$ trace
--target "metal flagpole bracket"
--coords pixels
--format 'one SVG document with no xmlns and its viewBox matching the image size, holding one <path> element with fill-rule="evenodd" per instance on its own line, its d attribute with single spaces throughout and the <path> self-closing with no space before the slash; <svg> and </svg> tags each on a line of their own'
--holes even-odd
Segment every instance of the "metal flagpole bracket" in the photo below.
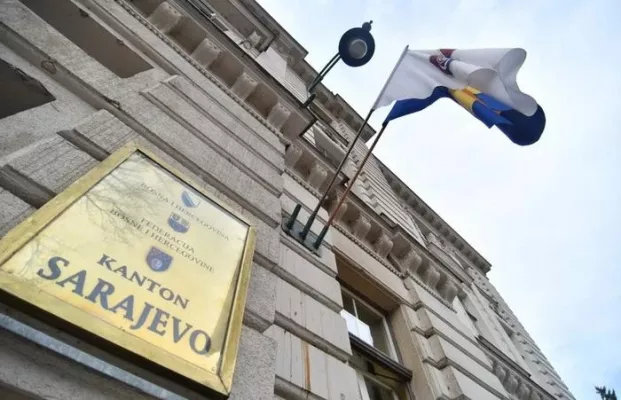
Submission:
<svg viewBox="0 0 621 400">
<path fill-rule="evenodd" d="M 372 20 L 359 27 L 350 29 L 344 33 L 339 42 L 338 51 L 322 69 L 309 85 L 307 90 L 308 94 L 307 100 L 303 103 L 302 108 L 308 108 L 316 97 L 315 90 L 330 70 L 341 60 L 350 67 L 359 67 L 367 63 L 373 56 L 375 49 L 375 42 L 370 32 Z M 318 255 L 319 248 L 325 232 L 319 241 L 317 235 L 311 232 L 311 228 L 324 201 L 338 179 L 340 173 L 369 119 L 374 110 L 371 109 L 349 146 L 340 164 L 336 170 L 326 190 L 311 213 L 305 225 L 297 220 L 302 205 L 298 203 L 291 214 L 283 213 L 282 229 L 312 252 Z"/>
<path fill-rule="evenodd" d="M 302 236 L 302 232 L 304 229 L 304 224 L 296 219 L 297 218 L 302 206 L 298 203 L 291 214 L 283 212 L 281 227 L 286 233 L 314 254 L 320 257 L 319 246 L 315 247 L 315 243 L 318 237 L 315 233 L 309 232 L 306 236 Z"/>
</svg>

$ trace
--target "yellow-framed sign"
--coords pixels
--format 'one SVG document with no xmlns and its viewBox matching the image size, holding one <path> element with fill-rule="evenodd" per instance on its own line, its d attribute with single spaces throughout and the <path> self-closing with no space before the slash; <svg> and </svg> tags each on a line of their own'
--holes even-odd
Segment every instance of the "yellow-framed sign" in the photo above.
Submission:
<svg viewBox="0 0 621 400">
<path fill-rule="evenodd" d="M 230 393 L 254 248 L 255 231 L 246 220 L 163 163 L 147 150 L 129 144 L 113 154 L 7 234 L 0 244 L 0 293 L 30 303 L 34 308 L 108 343 L 119 347 L 226 396 Z"/>
</svg>

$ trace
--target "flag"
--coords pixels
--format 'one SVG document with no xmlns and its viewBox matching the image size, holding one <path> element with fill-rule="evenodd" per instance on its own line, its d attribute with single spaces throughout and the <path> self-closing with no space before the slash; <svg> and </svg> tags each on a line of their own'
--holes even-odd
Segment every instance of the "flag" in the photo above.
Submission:
<svg viewBox="0 0 621 400">
<path fill-rule="evenodd" d="M 516 81 L 517 74 L 526 57 L 526 51 L 518 48 L 508 49 L 484 49 L 466 50 L 444 49 L 428 51 L 410 50 L 406 48 L 376 101 L 373 110 L 396 102 L 384 122 L 384 126 L 392 120 L 422 110 L 441 98 L 451 98 L 490 128 L 495 125 L 512 141 L 519 145 L 529 145 L 535 143 L 540 137 L 544 129 L 546 120 L 544 112 L 534 99 L 520 90 Z"/>
</svg>

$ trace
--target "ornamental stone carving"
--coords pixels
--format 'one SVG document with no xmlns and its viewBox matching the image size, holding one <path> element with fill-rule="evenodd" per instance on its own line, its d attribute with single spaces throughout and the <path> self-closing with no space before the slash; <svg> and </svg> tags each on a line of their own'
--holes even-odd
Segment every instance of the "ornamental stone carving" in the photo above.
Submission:
<svg viewBox="0 0 621 400">
<path fill-rule="evenodd" d="M 530 396 L 529 400 L 540 400 L 542 399 L 540 395 L 537 392 L 533 391 Z"/>
<path fill-rule="evenodd" d="M 434 266 L 430 265 L 422 272 L 422 278 L 425 283 L 430 287 L 435 287 L 439 280 L 441 276 L 441 275 Z"/>
<path fill-rule="evenodd" d="M 222 50 L 212 40 L 208 38 L 204 38 L 197 46 L 192 53 L 191 56 L 194 59 L 200 64 L 206 68 L 210 66 L 217 58 L 220 54 Z"/>
<path fill-rule="evenodd" d="M 385 258 L 393 247 L 393 242 L 386 233 L 382 232 L 381 236 L 378 239 L 376 245 L 376 251 L 380 257 Z"/>
<path fill-rule="evenodd" d="M 415 274 L 421 266 L 423 260 L 420 254 L 413 249 L 407 253 L 403 259 L 403 264 L 407 271 L 411 274 Z"/>
<path fill-rule="evenodd" d="M 518 385 L 518 381 L 513 375 L 509 374 L 503 383 L 503 385 L 507 391 L 511 394 L 514 394 L 516 390 Z"/>
<path fill-rule="evenodd" d="M 531 393 L 531 389 L 524 381 L 520 381 L 517 389 L 516 396 L 521 400 L 528 400 L 529 394 Z"/>
<path fill-rule="evenodd" d="M 319 190 L 323 184 L 327 177 L 327 172 L 325 168 L 319 163 L 315 162 L 311 168 L 309 176 L 307 180 L 310 185 L 316 189 Z"/>
<path fill-rule="evenodd" d="M 162 32 L 165 33 L 169 33 L 181 20 L 183 16 L 180 11 L 174 8 L 169 2 L 165 1 L 158 6 L 148 18 L 148 21 L 152 24 Z"/>
<path fill-rule="evenodd" d="M 446 300 L 450 303 L 451 303 L 457 294 L 458 289 L 454 283 L 448 279 L 446 279 L 443 284 L 441 284 L 438 288 L 440 295 Z"/>
<path fill-rule="evenodd" d="M 258 82 L 249 74 L 244 71 L 236 80 L 231 89 L 240 99 L 245 100 L 247 99 L 257 86 Z"/>
<path fill-rule="evenodd" d="M 507 375 L 507 371 L 500 363 L 496 362 L 495 361 L 494 368 L 494 374 L 496 375 L 500 382 L 503 382 Z"/>
<path fill-rule="evenodd" d="M 285 154 L 285 158 L 284 156 L 286 166 L 292 169 L 301 157 L 303 153 L 303 150 L 296 146 L 292 144 L 287 147 Z"/>
<path fill-rule="evenodd" d="M 272 108 L 269 113 L 267 117 L 267 121 L 274 126 L 275 129 L 280 130 L 286 121 L 290 117 L 291 112 L 286 106 L 279 102 L 277 102 Z"/>
<path fill-rule="evenodd" d="M 345 201 L 341 206 L 338 211 L 337 215 L 335 217 L 336 220 L 341 220 L 347 211 L 349 207 L 350 202 Z M 336 206 L 337 202 L 333 202 L 330 207 L 331 208 L 329 210 L 331 214 Z"/>
<path fill-rule="evenodd" d="M 370 221 L 366 216 L 362 215 L 360 215 L 358 219 L 355 222 L 353 228 L 353 234 L 360 239 L 364 239 L 368 233 L 371 227 L 371 225 Z"/>
</svg>

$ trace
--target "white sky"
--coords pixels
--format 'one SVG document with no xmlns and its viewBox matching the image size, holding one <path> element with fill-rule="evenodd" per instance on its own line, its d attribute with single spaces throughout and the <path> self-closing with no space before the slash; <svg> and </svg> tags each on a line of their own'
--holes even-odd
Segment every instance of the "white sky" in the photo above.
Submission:
<svg viewBox="0 0 621 400">
<path fill-rule="evenodd" d="M 547 114 L 547 127 L 539 143 L 524 149 L 513 144 L 496 128 L 490 130 L 450 101 L 441 101 L 424 111 L 393 122 L 379 144 L 375 154 L 494 265 L 489 276 L 578 399 L 597 399 L 593 385 L 606 385 L 621 390 L 621 136 L 621 50 L 621 0 L 261 0 L 261 4 L 309 51 L 308 61 L 318 70 L 335 52 L 342 32 L 373 18 L 373 33 L 378 47 L 371 63 L 355 70 L 339 64 L 324 82 L 332 91 L 343 96 L 361 114 L 366 114 L 406 43 L 413 49 L 507 47 L 524 47 L 529 54 L 518 78 L 522 90 L 536 98 Z M 377 127 L 389 108 L 377 112 L 372 124 Z"/>
</svg>

